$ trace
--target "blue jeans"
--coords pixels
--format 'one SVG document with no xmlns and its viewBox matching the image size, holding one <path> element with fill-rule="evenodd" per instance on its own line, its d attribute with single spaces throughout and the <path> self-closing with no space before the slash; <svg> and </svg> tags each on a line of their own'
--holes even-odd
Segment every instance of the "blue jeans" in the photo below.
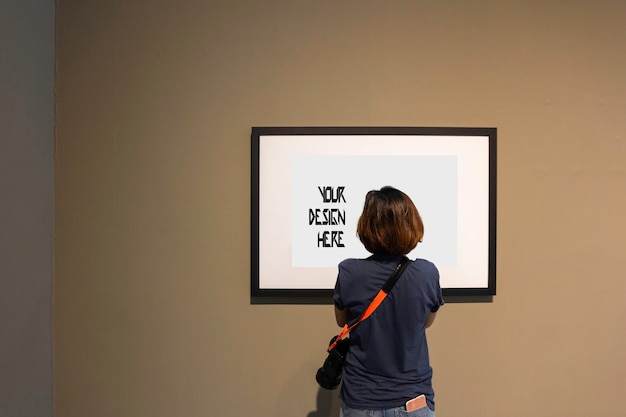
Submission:
<svg viewBox="0 0 626 417">
<path fill-rule="evenodd" d="M 435 417 L 435 412 L 433 411 L 427 406 L 420 409 L 408 412 L 404 407 L 400 407 L 383 410 L 367 410 L 353 409 L 348 407 L 342 403 L 340 410 L 340 417 Z"/>
</svg>

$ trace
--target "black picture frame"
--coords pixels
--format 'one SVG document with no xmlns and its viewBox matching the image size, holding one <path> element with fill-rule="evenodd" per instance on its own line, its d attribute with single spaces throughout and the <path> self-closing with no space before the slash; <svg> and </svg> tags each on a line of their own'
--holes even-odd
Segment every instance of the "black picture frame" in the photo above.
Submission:
<svg viewBox="0 0 626 417">
<path fill-rule="evenodd" d="M 456 250 L 453 244 L 439 242 L 440 250 L 432 252 L 456 262 L 456 266 L 440 268 L 443 295 L 447 298 L 468 301 L 490 299 L 496 292 L 497 129 L 493 127 L 251 127 L 251 255 L 250 294 L 252 303 L 331 304 L 336 270 L 330 278 L 331 265 L 295 267 L 296 251 L 305 261 L 320 258 L 314 254 L 323 253 L 321 231 L 316 232 L 318 248 L 301 247 L 294 242 L 301 240 L 300 226 L 293 219 L 292 213 L 305 216 L 304 209 L 297 210 L 297 197 L 303 188 L 320 193 L 319 198 L 331 201 L 322 191 L 328 188 L 332 198 L 332 187 L 320 187 L 314 191 L 308 182 L 317 175 L 309 175 L 308 166 L 330 166 L 336 176 L 348 175 L 341 170 L 344 163 L 351 167 L 348 183 L 354 182 L 353 190 L 367 185 L 360 183 L 360 176 L 370 176 L 367 168 L 374 157 L 374 166 L 387 166 L 387 175 L 394 175 L 395 166 L 429 166 L 442 175 L 421 175 L 423 188 L 448 195 L 450 204 L 432 205 L 431 216 L 441 208 L 456 205 L 456 212 L 448 214 L 448 222 L 443 216 L 439 224 L 454 223 L 456 213 L 456 228 L 450 235 L 456 234 Z M 320 210 L 308 209 L 310 229 L 326 222 L 312 220 Z M 335 188 L 336 206 L 346 201 L 340 186 Z M 471 282 L 462 281 L 469 270 L 478 276 Z M 458 278 L 446 286 L 446 271 Z M 329 248 L 337 257 L 344 253 L 342 248 Z M 396 175 L 406 179 L 407 168 Z M 325 282 L 316 281 L 317 269 Z M 465 224 L 478 223 L 475 230 Z M 411 164 L 397 164 L 396 161 L 411 161 Z M 371 184 L 370 189 L 380 188 L 379 184 Z M 344 214 L 339 223 L 347 224 Z M 427 237 L 429 224 L 425 218 Z M 471 255 L 464 253 L 473 247 Z M 353 214 L 350 222 L 357 223 Z M 423 216 L 422 207 L 415 202 Z M 356 202 L 350 206 L 354 213 Z M 437 178 L 446 178 L 441 184 Z M 308 277 L 298 281 L 300 275 Z"/>
</svg>

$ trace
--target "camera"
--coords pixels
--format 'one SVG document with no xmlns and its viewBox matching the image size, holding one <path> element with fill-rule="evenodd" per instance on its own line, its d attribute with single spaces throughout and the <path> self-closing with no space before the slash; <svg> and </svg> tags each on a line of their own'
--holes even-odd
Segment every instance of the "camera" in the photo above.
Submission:
<svg viewBox="0 0 626 417">
<path fill-rule="evenodd" d="M 328 356 L 324 362 L 322 367 L 319 368 L 316 374 L 316 380 L 321 387 L 328 390 L 333 390 L 337 388 L 341 382 L 344 362 L 349 349 L 349 338 L 344 338 L 346 339 L 339 340 L 334 348 L 328 352 Z M 330 341 L 329 346 L 335 342 L 337 336 L 334 336 Z"/>
</svg>

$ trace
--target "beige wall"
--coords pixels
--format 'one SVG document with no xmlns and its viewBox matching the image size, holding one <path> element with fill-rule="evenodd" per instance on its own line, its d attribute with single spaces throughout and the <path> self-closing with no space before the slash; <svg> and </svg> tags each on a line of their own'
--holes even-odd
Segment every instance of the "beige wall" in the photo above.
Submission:
<svg viewBox="0 0 626 417">
<path fill-rule="evenodd" d="M 498 293 L 492 303 L 448 303 L 429 333 L 439 416 L 478 417 L 626 415 L 622 392 L 626 383 L 626 256 L 626 117 L 626 2 L 360 0 L 268 1 L 59 0 L 57 4 L 56 239 L 54 318 L 55 412 L 57 417 L 196 416 L 326 417 L 337 414 L 336 393 L 320 392 L 312 376 L 324 357 L 324 343 L 336 330 L 329 305 L 251 305 L 249 297 L 250 126 L 300 126 L 492 126 L 498 128 Z"/>
</svg>

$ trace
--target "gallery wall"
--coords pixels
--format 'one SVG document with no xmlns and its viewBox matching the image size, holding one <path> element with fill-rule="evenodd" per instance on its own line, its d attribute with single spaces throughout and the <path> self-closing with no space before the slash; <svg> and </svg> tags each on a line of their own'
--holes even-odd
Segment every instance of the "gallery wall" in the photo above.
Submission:
<svg viewBox="0 0 626 417">
<path fill-rule="evenodd" d="M 337 332 L 331 305 L 250 304 L 250 132 L 252 126 L 438 126 L 497 127 L 498 131 L 498 194 L 497 295 L 489 302 L 468 303 L 449 300 L 428 332 L 439 416 L 480 417 L 622 415 L 621 395 L 626 379 L 625 291 L 626 237 L 623 215 L 626 210 L 626 28 L 626 2 L 493 1 L 435 2 L 418 0 L 268 1 L 58 0 L 56 30 L 56 94 L 54 364 L 55 415 L 59 417 L 207 416 L 324 417 L 337 416 L 337 392 L 320 391 L 313 378 L 329 337 Z"/>
</svg>

